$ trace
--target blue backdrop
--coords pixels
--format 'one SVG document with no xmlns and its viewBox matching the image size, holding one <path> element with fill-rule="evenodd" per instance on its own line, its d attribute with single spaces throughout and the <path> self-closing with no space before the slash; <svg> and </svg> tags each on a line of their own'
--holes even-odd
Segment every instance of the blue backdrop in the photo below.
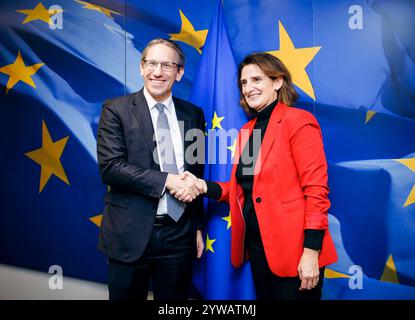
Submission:
<svg viewBox="0 0 415 320">
<path fill-rule="evenodd" d="M 291 72 L 300 98 L 297 106 L 313 112 L 321 124 L 329 168 L 330 200 L 329 222 L 339 255 L 339 261 L 326 269 L 324 299 L 415 299 L 415 41 L 415 2 L 408 0 L 326 1 L 322 0 L 200 1 L 171 0 L 136 1 L 24 0 L 19 2 L 7 0 L 0 3 L 0 106 L 3 115 L 0 130 L 0 263 L 45 271 L 52 265 L 61 265 L 65 276 L 101 282 L 106 280 L 106 259 L 96 248 L 105 190 L 98 173 L 96 155 L 96 130 L 102 102 L 107 98 L 134 92 L 143 86 L 139 73 L 140 54 L 147 42 L 156 36 L 177 40 L 187 56 L 184 79 L 174 88 L 175 95 L 192 101 L 204 108 L 207 132 L 219 133 L 238 128 L 247 120 L 238 105 L 235 69 L 246 54 L 256 51 L 270 52 L 283 60 Z M 206 250 L 202 261 L 195 262 L 195 285 L 206 299 L 246 299 L 255 298 L 249 264 L 237 270 L 231 269 L 229 256 L 230 214 L 227 206 L 207 203 L 208 222 L 205 234 Z M 229 164 L 207 166 L 206 177 L 225 181 L 229 175 Z M 228 163 L 232 159 L 233 141 L 230 137 L 227 154 Z M 61 6 L 56 14 L 48 9 L 53 5 Z"/>
</svg>

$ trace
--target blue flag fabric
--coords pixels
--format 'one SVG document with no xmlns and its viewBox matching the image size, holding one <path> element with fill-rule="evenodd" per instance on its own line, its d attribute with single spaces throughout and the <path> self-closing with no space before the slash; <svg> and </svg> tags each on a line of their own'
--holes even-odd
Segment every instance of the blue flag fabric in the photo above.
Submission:
<svg viewBox="0 0 415 320">
<path fill-rule="evenodd" d="M 207 160 L 205 178 L 212 181 L 227 181 L 231 172 L 233 149 L 238 129 L 245 123 L 247 119 L 239 104 L 239 95 L 236 84 L 237 69 L 226 31 L 221 0 L 219 1 L 215 15 L 212 20 L 200 63 L 199 70 L 195 78 L 190 101 L 203 108 L 207 122 L 206 128 L 207 134 Z M 208 224 L 206 230 L 206 252 L 196 271 L 195 282 L 205 299 L 251 299 L 255 297 L 249 264 L 238 270 L 233 269 L 230 262 L 230 217 L 229 206 L 209 201 L 206 206 Z M 221 134 L 226 131 L 230 133 L 225 145 L 221 145 L 218 141 Z"/>
<path fill-rule="evenodd" d="M 105 99 L 136 91 L 143 86 L 138 70 L 141 53 L 147 42 L 157 36 L 176 40 L 185 52 L 187 59 L 184 79 L 175 86 L 174 94 L 204 107 L 207 124 L 207 156 L 215 165 L 207 166 L 206 179 L 228 181 L 236 130 L 247 121 L 239 105 L 236 84 L 236 67 L 245 55 L 254 51 L 269 52 L 282 59 L 291 72 L 300 98 L 297 106 L 311 111 L 318 119 L 322 129 L 328 163 L 331 207 L 329 212 L 330 226 L 340 260 L 327 268 L 323 293 L 325 299 L 415 299 L 415 152 L 414 147 L 415 121 L 415 3 L 410 0 L 372 0 L 304 1 L 298 0 L 224 1 L 223 8 L 214 0 L 200 2 L 192 1 L 74 0 L 51 1 L 29 0 L 23 2 L 3 1 L 0 5 L 0 104 L 4 118 L 0 131 L 0 193 L 0 262 L 46 272 L 52 264 L 62 266 L 64 275 L 94 281 L 106 282 L 106 260 L 95 248 L 106 186 L 101 183 L 96 164 L 96 129 L 102 103 Z M 228 206 L 209 202 L 207 206 L 206 250 L 203 260 L 198 262 L 194 282 L 206 299 L 254 299 L 249 263 L 236 271 L 230 265 L 230 231 Z M 48 12 L 49 7 L 56 4 L 62 7 L 63 29 L 52 29 L 48 20 L 59 16 Z M 216 150 L 217 135 L 229 134 L 227 144 Z"/>
</svg>

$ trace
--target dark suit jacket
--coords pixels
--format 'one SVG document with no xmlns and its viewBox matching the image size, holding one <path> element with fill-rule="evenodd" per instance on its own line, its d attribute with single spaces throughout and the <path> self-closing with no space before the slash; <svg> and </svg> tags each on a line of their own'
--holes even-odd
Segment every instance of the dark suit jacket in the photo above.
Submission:
<svg viewBox="0 0 415 320">
<path fill-rule="evenodd" d="M 111 258 L 125 262 L 131 262 L 140 258 L 144 251 L 150 238 L 159 201 L 162 195 L 167 173 L 161 172 L 159 165 L 153 160 L 153 152 L 157 146 L 153 138 L 154 132 L 150 113 L 142 90 L 136 93 L 106 101 L 103 106 L 98 128 L 97 151 L 100 174 L 104 183 L 111 187 L 105 198 L 105 207 L 99 235 L 99 249 Z M 184 121 L 184 133 L 193 128 L 197 128 L 204 132 L 205 123 L 203 111 L 198 107 L 180 99 L 173 97 L 176 113 L 178 121 Z M 195 229 L 201 229 L 203 216 L 201 199 L 196 199 L 185 210 L 184 217 L 191 217 Z M 203 164 L 188 164 L 185 158 L 185 169 L 199 177 L 203 176 Z M 194 141 L 185 141 L 182 137 L 185 150 Z M 200 150 L 204 152 L 204 146 Z"/>
</svg>

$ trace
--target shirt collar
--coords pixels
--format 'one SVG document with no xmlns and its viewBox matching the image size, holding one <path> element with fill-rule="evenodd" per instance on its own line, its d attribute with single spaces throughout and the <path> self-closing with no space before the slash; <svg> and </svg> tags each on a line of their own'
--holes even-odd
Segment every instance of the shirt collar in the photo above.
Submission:
<svg viewBox="0 0 415 320">
<path fill-rule="evenodd" d="M 145 87 L 144 88 L 143 92 L 149 108 L 151 111 L 155 106 L 159 102 L 154 99 L 150 94 Z M 171 112 L 174 106 L 173 103 L 172 94 L 170 94 L 170 96 L 165 100 L 161 102 L 165 106 L 169 113 L 170 112 Z"/>
</svg>

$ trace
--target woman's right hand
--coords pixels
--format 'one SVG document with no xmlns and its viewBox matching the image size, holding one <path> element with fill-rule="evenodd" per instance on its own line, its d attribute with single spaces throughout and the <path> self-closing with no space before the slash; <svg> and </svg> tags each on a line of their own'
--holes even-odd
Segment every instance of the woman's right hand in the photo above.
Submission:
<svg viewBox="0 0 415 320">
<path fill-rule="evenodd" d="M 198 178 L 190 172 L 189 171 L 185 171 L 185 172 L 181 174 L 182 179 L 187 180 L 185 179 L 189 179 L 194 183 L 200 194 L 203 194 L 207 192 L 207 185 L 205 181 L 205 180 Z"/>
<path fill-rule="evenodd" d="M 207 185 L 205 180 L 199 178 L 198 181 L 199 182 L 195 185 L 198 187 L 200 194 L 203 194 L 207 193 Z"/>
</svg>

